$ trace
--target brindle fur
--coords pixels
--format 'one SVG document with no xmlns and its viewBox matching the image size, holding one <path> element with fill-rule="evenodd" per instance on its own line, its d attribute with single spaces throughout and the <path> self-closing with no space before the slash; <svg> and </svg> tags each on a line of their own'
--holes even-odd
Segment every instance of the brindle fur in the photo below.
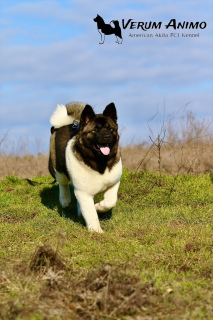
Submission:
<svg viewBox="0 0 213 320">
<path fill-rule="evenodd" d="M 94 170 L 102 174 L 103 174 L 107 167 L 110 171 L 116 163 L 120 160 L 120 150 L 118 146 L 119 136 L 117 131 L 118 127 L 117 122 L 117 113 L 114 104 L 110 104 L 104 110 L 103 114 L 95 114 L 92 108 L 88 105 L 86 105 L 81 115 L 80 125 L 80 129 L 78 133 L 72 127 L 72 125 L 68 125 L 51 131 L 52 133 L 50 143 L 49 170 L 52 176 L 55 178 L 55 170 L 66 175 L 70 179 L 66 167 L 65 150 L 69 140 L 76 136 L 73 147 L 73 151 L 76 157 Z M 106 144 L 104 138 L 108 134 L 109 144 L 111 148 L 110 154 L 106 156 L 94 149 L 94 145 L 101 145 Z M 73 111 L 67 108 L 70 115 Z M 82 108 L 78 111 L 81 112 Z"/>
<path fill-rule="evenodd" d="M 49 170 L 52 176 L 55 178 L 55 170 L 61 173 L 64 173 L 67 177 L 69 180 L 69 177 L 66 166 L 65 157 L 65 150 L 68 142 L 71 138 L 75 136 L 76 132 L 77 131 L 72 128 L 72 125 L 68 125 L 57 129 L 55 131 L 51 136 L 50 145 L 52 145 L 49 158 Z"/>
<path fill-rule="evenodd" d="M 94 170 L 98 171 L 100 173 L 104 173 L 107 166 L 110 171 L 114 165 L 119 161 L 120 157 L 120 151 L 118 146 L 118 142 L 119 138 L 117 131 L 118 126 L 113 120 L 106 117 L 102 115 L 96 115 L 93 120 L 80 130 L 79 134 L 76 137 L 76 141 L 73 148 L 74 153 L 79 160 L 85 162 L 88 166 Z M 101 153 L 97 153 L 93 148 L 93 145 L 99 144 L 103 144 L 103 134 L 109 132 L 107 128 L 108 124 L 114 130 L 111 134 L 113 138 L 111 150 L 109 156 L 105 156 Z M 102 127 L 97 133 L 93 131 L 97 125 Z"/>
</svg>

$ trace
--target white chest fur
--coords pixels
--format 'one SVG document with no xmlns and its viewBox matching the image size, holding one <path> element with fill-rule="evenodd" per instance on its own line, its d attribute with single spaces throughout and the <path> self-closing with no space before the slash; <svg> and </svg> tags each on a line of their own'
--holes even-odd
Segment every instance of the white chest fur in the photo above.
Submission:
<svg viewBox="0 0 213 320">
<path fill-rule="evenodd" d="M 68 142 L 66 149 L 66 163 L 67 169 L 73 185 L 75 189 L 85 192 L 92 197 L 96 194 L 104 191 L 111 187 L 119 182 L 121 177 L 122 171 L 122 164 L 121 160 L 109 171 L 108 167 L 103 174 L 102 174 L 92 169 L 82 162 L 77 159 L 72 150 L 72 146 L 75 140 L 75 137 Z"/>
</svg>

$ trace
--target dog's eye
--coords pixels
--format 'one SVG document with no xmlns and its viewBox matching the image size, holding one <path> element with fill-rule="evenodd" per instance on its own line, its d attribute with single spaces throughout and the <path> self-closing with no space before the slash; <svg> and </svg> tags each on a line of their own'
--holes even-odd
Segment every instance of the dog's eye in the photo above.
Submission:
<svg viewBox="0 0 213 320">
<path fill-rule="evenodd" d="M 106 128 L 111 132 L 114 130 L 109 126 L 111 125 L 106 125 Z"/>
<path fill-rule="evenodd" d="M 96 132 L 100 129 L 99 126 L 98 126 L 94 127 L 95 128 L 91 131 L 93 132 Z"/>
</svg>

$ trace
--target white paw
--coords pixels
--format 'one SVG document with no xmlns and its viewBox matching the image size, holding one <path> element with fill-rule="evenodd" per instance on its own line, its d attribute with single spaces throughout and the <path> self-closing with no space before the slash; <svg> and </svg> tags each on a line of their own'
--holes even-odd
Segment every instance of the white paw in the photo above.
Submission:
<svg viewBox="0 0 213 320">
<path fill-rule="evenodd" d="M 70 201 L 71 203 L 70 198 L 64 197 L 60 197 L 59 200 L 63 208 L 67 207 L 70 203 Z"/>
<path fill-rule="evenodd" d="M 114 201 L 112 201 L 108 203 L 104 202 L 106 201 L 102 201 L 100 202 L 95 204 L 95 208 L 97 212 L 106 212 L 113 208 L 116 204 L 116 201 L 112 202 Z"/>
<path fill-rule="evenodd" d="M 103 233 L 104 233 L 104 232 L 100 226 L 98 227 L 92 226 L 88 226 L 88 230 L 92 232 Z"/>
<path fill-rule="evenodd" d="M 100 209 L 100 203 L 96 203 L 95 206 L 96 211 L 99 211 Z"/>
</svg>

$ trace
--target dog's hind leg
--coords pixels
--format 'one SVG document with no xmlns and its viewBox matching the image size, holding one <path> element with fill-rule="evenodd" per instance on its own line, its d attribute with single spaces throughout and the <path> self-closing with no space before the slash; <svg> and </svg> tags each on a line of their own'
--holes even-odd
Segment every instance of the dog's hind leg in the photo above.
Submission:
<svg viewBox="0 0 213 320">
<path fill-rule="evenodd" d="M 123 39 L 119 40 L 118 36 L 116 36 L 116 40 L 117 38 L 116 43 L 121 44 L 122 44 Z"/>
<path fill-rule="evenodd" d="M 67 207 L 71 201 L 71 197 L 70 193 L 69 186 L 68 187 L 69 180 L 64 173 L 60 173 L 56 171 L 56 176 L 55 174 L 56 180 L 59 184 L 59 200 L 63 208 Z"/>
<path fill-rule="evenodd" d="M 79 203 L 78 202 L 77 200 L 77 212 L 79 218 L 80 216 L 81 218 L 82 214 Z"/>
</svg>

